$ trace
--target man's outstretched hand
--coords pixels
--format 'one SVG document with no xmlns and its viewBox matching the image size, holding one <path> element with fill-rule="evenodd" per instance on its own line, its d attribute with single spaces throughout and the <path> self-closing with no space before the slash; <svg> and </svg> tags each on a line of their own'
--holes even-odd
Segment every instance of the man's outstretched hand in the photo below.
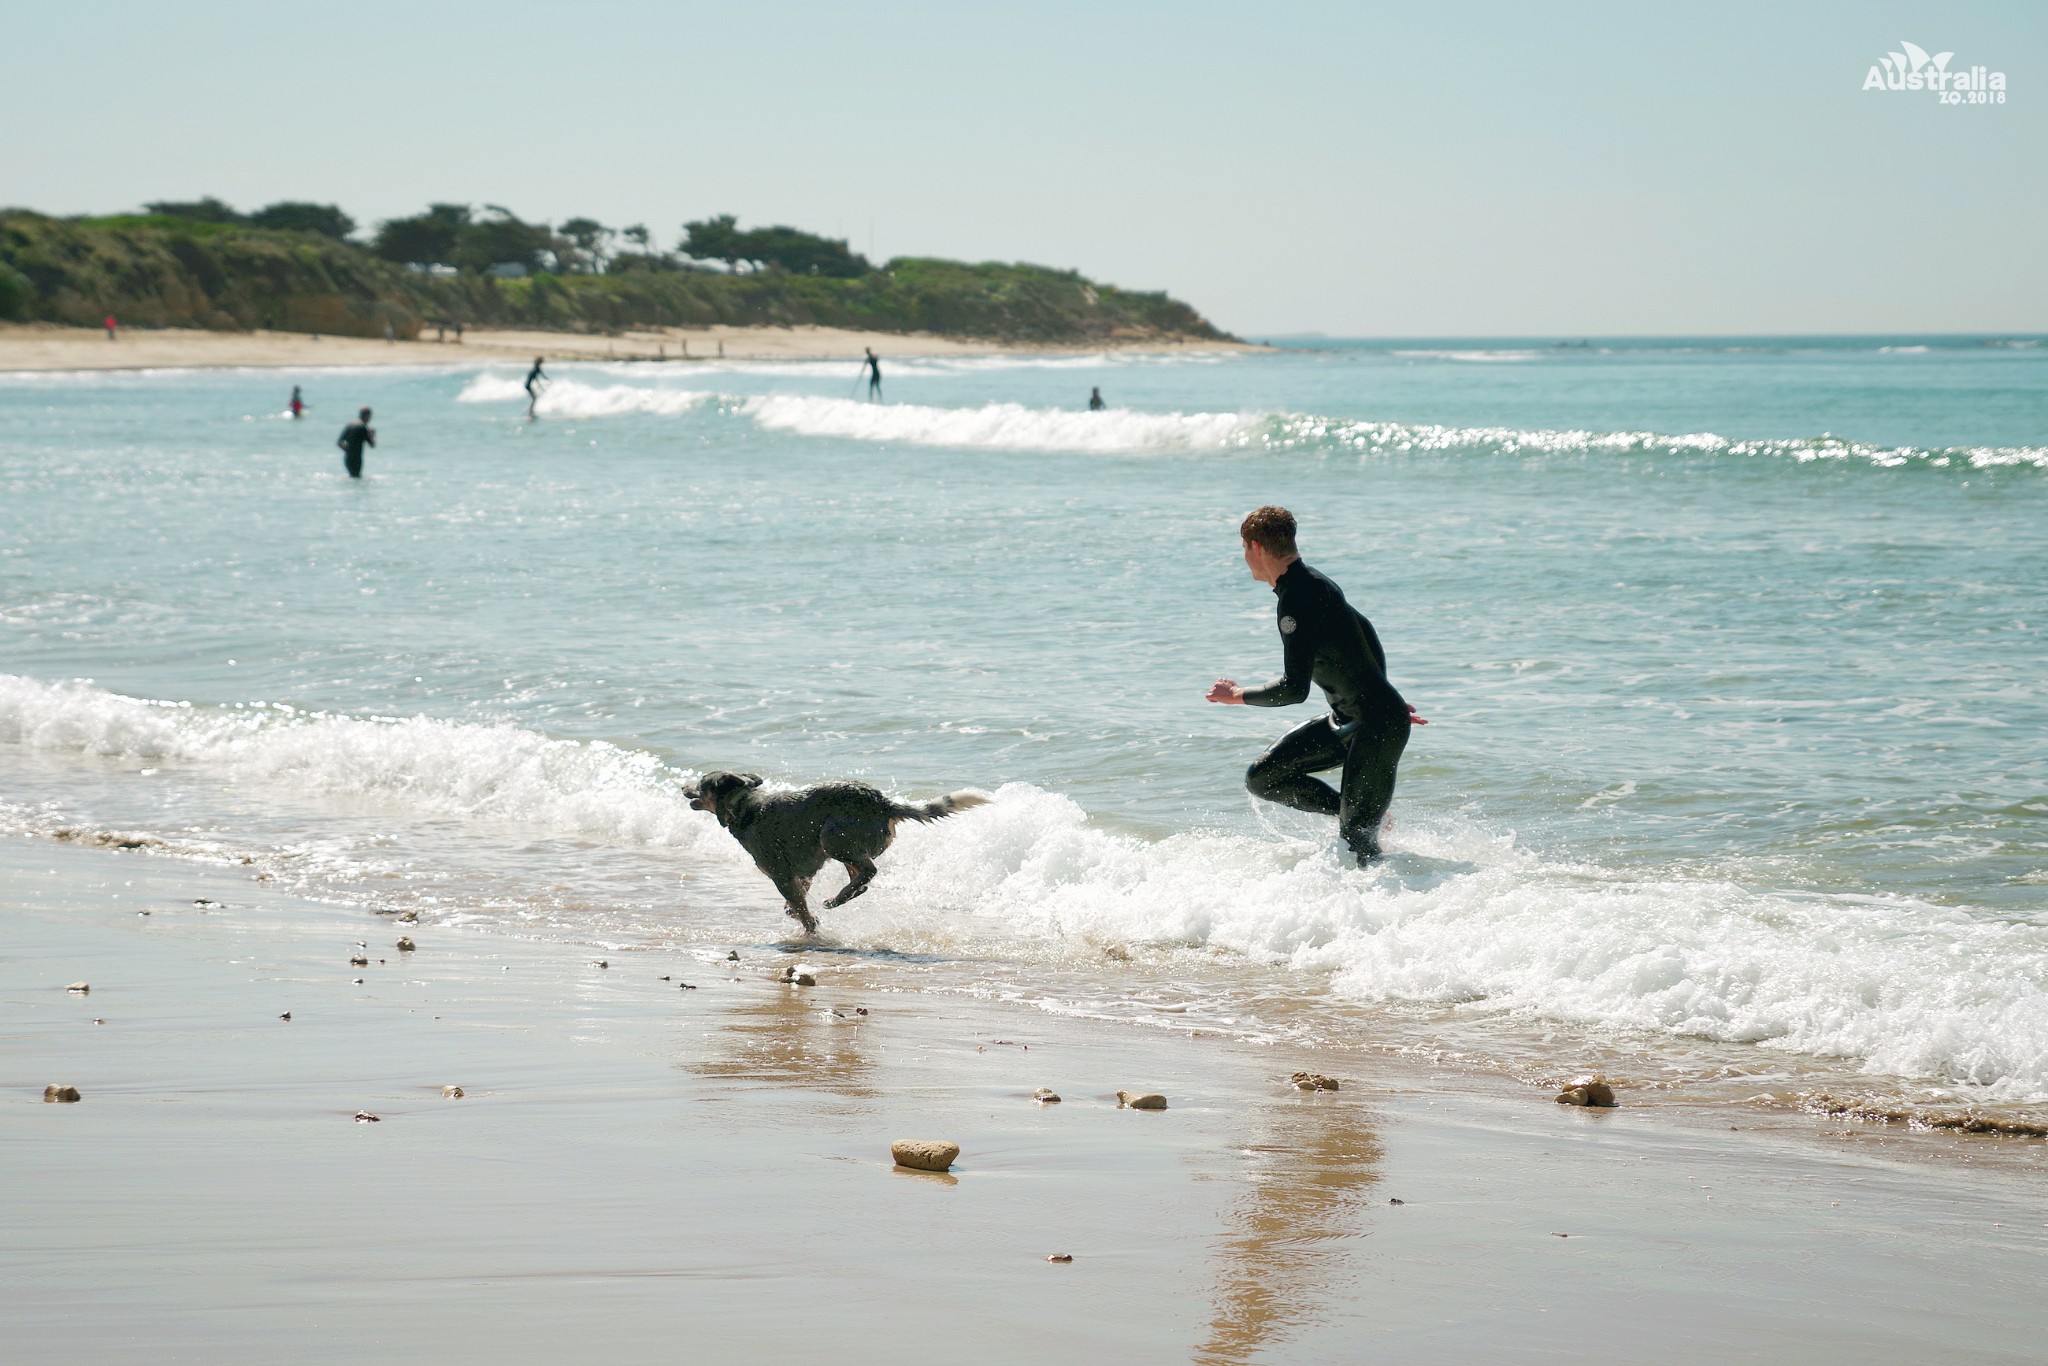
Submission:
<svg viewBox="0 0 2048 1366">
<path fill-rule="evenodd" d="M 1208 702 L 1230 705 L 1244 705 L 1243 689 L 1235 682 L 1226 678 L 1217 680 L 1205 695 Z"/>
<path fill-rule="evenodd" d="M 1426 725 L 1430 723 L 1424 718 L 1420 716 L 1413 704 L 1408 704 L 1407 707 L 1411 724 L 1416 725 Z"/>
</svg>

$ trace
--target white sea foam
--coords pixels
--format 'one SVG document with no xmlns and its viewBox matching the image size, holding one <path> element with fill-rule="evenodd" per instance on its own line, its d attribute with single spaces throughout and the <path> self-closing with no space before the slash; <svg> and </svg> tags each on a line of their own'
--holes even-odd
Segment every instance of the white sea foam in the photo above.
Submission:
<svg viewBox="0 0 2048 1366">
<path fill-rule="evenodd" d="M 997 939 L 1021 957 L 1062 955 L 1075 942 L 1184 946 L 1232 952 L 1315 976 L 1340 994 L 1371 1002 L 1434 1003 L 1627 1035 L 1659 1032 L 1843 1060 L 1867 1072 L 1973 1086 L 1985 1100 L 2048 1099 L 2048 929 L 1907 900 L 1795 895 L 1726 883 L 1550 863 L 1480 830 L 1401 828 L 1395 851 L 1457 860 L 1451 873 L 1403 874 L 1400 859 L 1366 872 L 1342 867 L 1329 847 L 1286 838 L 1190 833 L 1155 841 L 1104 831 L 1063 796 L 1018 783 L 1001 789 L 993 805 L 938 826 L 906 828 L 876 889 L 845 922 L 916 928 L 927 937 Z M 474 819 L 484 841 L 491 821 L 673 849 L 710 868 L 737 869 L 744 856 L 707 816 L 687 810 L 680 774 L 644 751 L 550 739 L 513 725 L 311 714 L 277 706 L 195 707 L 0 674 L 0 742 L 138 761 L 202 764 L 244 783 L 390 802 L 397 810 Z"/>
<path fill-rule="evenodd" d="M 744 399 L 739 409 L 764 429 L 803 435 L 962 448 L 1104 452 L 1220 448 L 1239 442 L 1266 422 L 1262 416 L 1221 413 L 1147 413 L 1124 409 L 1098 411 L 1029 408 L 1012 402 L 957 408 L 902 404 L 875 404 L 839 398 L 798 395 L 766 395 Z"/>
<path fill-rule="evenodd" d="M 1432 349 L 1396 350 L 1391 354 L 1411 358 L 1440 359 L 1476 363 L 1518 363 L 1540 359 L 1546 352 L 1523 348 L 1519 349 Z"/>
<path fill-rule="evenodd" d="M 568 377 L 545 382 L 535 412 L 548 416 L 586 418 L 633 414 L 676 415 L 690 410 L 712 396 L 706 391 L 624 384 L 592 385 Z M 527 396 L 521 380 L 488 373 L 475 376 L 457 396 L 461 403 L 524 402 Z"/>
</svg>

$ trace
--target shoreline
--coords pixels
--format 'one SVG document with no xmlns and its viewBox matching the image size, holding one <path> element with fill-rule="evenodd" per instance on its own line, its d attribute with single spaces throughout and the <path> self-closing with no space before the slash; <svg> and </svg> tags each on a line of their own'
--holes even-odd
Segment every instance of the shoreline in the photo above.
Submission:
<svg viewBox="0 0 2048 1366">
<path fill-rule="evenodd" d="M 1116 337 L 1087 343 L 1036 344 L 813 327 L 632 328 L 615 336 L 502 329 L 467 329 L 462 339 L 399 341 L 267 331 L 215 332 L 196 329 L 121 329 L 117 340 L 109 341 L 102 329 L 35 324 L 0 324 L 0 374 L 168 369 L 419 366 L 527 363 L 537 354 L 554 361 L 624 361 L 687 364 L 709 361 L 844 360 L 853 364 L 869 346 L 885 359 L 1018 355 L 1082 355 L 1105 352 L 1174 353 L 1249 353 L 1268 349 L 1247 343 Z"/>
<path fill-rule="evenodd" d="M 852 1360 L 953 1361 L 967 1339 L 996 1344 L 990 1359 L 1331 1360 L 1374 1346 L 1444 1351 L 1456 1359 L 1634 1360 L 1649 1339 L 1680 1361 L 1933 1351 L 2020 1360 L 2039 1331 L 2030 1291 L 2048 1254 L 2048 1207 L 2031 1143 L 1895 1133 L 1775 1113 L 1736 1126 L 1624 1093 L 1620 1110 L 1588 1112 L 1453 1071 L 1346 1050 L 1264 1045 L 1062 1017 L 1013 1003 L 915 991 L 877 957 L 818 944 L 616 947 L 536 940 L 502 928 L 409 923 L 277 892 L 246 869 L 9 836 L 0 845 L 16 916 L 0 975 L 0 1124 L 13 1170 L 0 1264 L 26 1294 L 6 1314 L 17 1342 L 115 1361 L 189 1352 L 218 1360 L 552 1358 L 602 1335 L 617 1354 L 690 1346 L 717 1359 L 809 1360 L 822 1333 Z M 950 1177 L 893 1169 L 888 1143 L 913 1136 L 962 1144 Z M 1166 1093 L 1165 1113 L 1120 1111 L 1111 1096 L 1121 1087 Z M 1338 1076 L 1341 1092 L 1304 1095 L 1285 1082 L 1299 1068 Z M 78 1086 L 79 1105 L 43 1104 L 48 1083 Z M 792 963 L 818 976 L 812 989 L 773 980 Z M 1031 1103 L 1040 1084 L 1063 1093 L 1061 1105 Z"/>
</svg>

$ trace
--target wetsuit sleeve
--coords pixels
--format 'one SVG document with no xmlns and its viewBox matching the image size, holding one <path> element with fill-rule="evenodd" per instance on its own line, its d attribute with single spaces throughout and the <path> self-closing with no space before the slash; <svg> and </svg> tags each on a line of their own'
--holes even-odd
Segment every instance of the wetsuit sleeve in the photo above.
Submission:
<svg viewBox="0 0 2048 1366">
<path fill-rule="evenodd" d="M 1246 705 L 1269 707 L 1292 705 L 1307 700 L 1311 687 L 1315 653 L 1310 637 L 1312 626 L 1308 620 L 1284 614 L 1281 619 L 1285 671 L 1283 677 L 1259 688 L 1244 690 L 1243 700 Z"/>
</svg>

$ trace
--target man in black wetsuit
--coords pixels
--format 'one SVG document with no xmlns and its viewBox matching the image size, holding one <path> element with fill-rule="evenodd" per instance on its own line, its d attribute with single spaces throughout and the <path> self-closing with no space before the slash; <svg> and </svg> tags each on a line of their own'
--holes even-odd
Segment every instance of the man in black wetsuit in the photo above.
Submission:
<svg viewBox="0 0 2048 1366">
<path fill-rule="evenodd" d="M 373 412 L 368 406 L 360 410 L 359 419 L 345 426 L 337 440 L 337 445 L 344 453 L 346 467 L 349 477 L 360 479 L 362 474 L 363 458 L 362 452 L 365 445 L 372 447 L 376 445 L 374 430 L 369 424 Z"/>
<path fill-rule="evenodd" d="M 528 419 L 534 419 L 537 415 L 537 404 L 540 393 L 539 386 L 548 379 L 543 372 L 543 357 L 536 356 L 533 365 L 526 378 L 524 387 L 529 396 Z"/>
<path fill-rule="evenodd" d="M 863 348 L 866 354 L 862 365 L 868 374 L 868 394 L 870 401 L 879 400 L 881 393 L 881 374 L 878 356 L 869 348 Z"/>
<path fill-rule="evenodd" d="M 1265 706 L 1291 705 L 1307 699 L 1311 683 L 1322 688 L 1332 713 L 1294 729 L 1268 749 L 1247 771 L 1247 787 L 1257 796 L 1306 811 L 1338 816 L 1339 832 L 1362 863 L 1381 854 L 1378 835 L 1394 791 L 1397 766 L 1412 725 L 1427 724 L 1387 681 L 1383 651 L 1371 623 L 1348 604 L 1339 586 L 1300 560 L 1295 544 L 1296 522 L 1286 509 L 1267 505 L 1247 515 L 1240 528 L 1245 560 L 1254 578 L 1274 587 L 1285 668 L 1282 679 L 1248 691 L 1229 679 L 1219 679 L 1205 696 L 1213 703 Z M 1336 790 L 1313 774 L 1341 767 L 1341 785 Z"/>
</svg>

